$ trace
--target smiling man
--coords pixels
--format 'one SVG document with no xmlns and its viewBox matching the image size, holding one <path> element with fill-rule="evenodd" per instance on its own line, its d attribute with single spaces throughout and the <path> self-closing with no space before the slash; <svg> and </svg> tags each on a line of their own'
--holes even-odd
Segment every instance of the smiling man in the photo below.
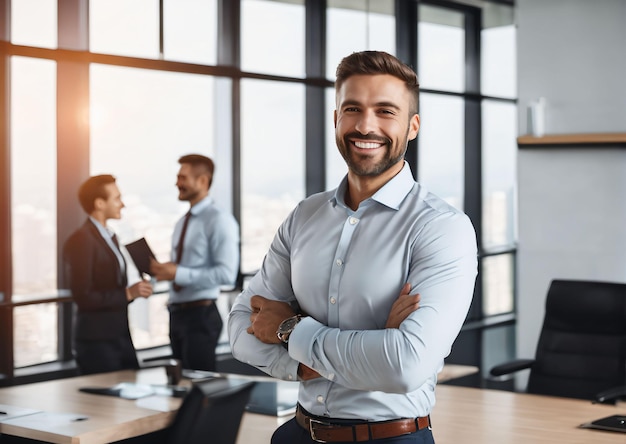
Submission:
<svg viewBox="0 0 626 444">
<path fill-rule="evenodd" d="M 214 162 L 209 158 L 199 154 L 191 154 L 180 157 L 179 162 L 180 166 L 176 183 L 179 193 L 178 200 L 189 202 L 190 208 L 187 214 L 176 223 L 172 240 L 171 261 L 165 263 L 151 262 L 151 273 L 158 280 L 171 280 L 168 308 L 170 313 L 170 343 L 173 357 L 180 360 L 184 369 L 215 371 L 215 351 L 223 326 L 223 322 L 215 302 L 220 292 L 220 287 L 235 284 L 239 266 L 239 225 L 233 216 L 217 206 L 209 195 L 214 172 Z"/>
<path fill-rule="evenodd" d="M 128 315 L 128 304 L 139 297 L 147 298 L 153 293 L 150 282 L 141 281 L 128 286 L 126 264 L 115 235 L 107 226 L 107 220 L 120 218 L 124 204 L 114 176 L 106 174 L 89 177 L 78 189 L 78 199 L 88 218 L 64 243 L 63 256 L 66 275 L 76 309 L 73 328 L 73 345 L 76 362 L 81 375 L 139 367 L 129 328 Z"/>
<path fill-rule="evenodd" d="M 417 113 L 419 87 L 415 71 L 385 52 L 365 51 L 346 56 L 337 68 L 335 125 L 337 146 L 349 169 L 337 189 L 311 196 L 300 203 L 281 225 L 261 268 L 235 302 L 229 316 L 229 334 L 234 357 L 282 380 L 300 380 L 296 417 L 279 428 L 272 437 L 272 444 L 300 444 L 318 442 L 434 443 L 429 415 L 434 405 L 437 375 L 461 328 L 471 302 L 477 270 L 476 234 L 468 217 L 416 183 L 404 158 L 408 142 L 417 136 L 421 122 Z"/>
</svg>

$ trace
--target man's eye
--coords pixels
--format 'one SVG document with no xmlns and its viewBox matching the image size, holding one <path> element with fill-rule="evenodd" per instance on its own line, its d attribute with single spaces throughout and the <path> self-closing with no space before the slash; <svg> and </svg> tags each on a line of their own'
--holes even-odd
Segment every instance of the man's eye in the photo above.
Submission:
<svg viewBox="0 0 626 444">
<path fill-rule="evenodd" d="M 359 109 L 355 107 L 349 107 L 345 109 L 345 112 L 358 112 Z"/>
</svg>

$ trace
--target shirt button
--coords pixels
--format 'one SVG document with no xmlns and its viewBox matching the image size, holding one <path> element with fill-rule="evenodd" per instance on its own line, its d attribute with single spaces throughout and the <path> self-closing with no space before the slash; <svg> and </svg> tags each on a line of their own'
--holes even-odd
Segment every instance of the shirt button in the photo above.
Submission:
<svg viewBox="0 0 626 444">
<path fill-rule="evenodd" d="M 355 217 L 350 217 L 349 219 L 349 223 L 352 225 L 354 225 L 358 223 L 359 221 L 360 220 Z"/>
<path fill-rule="evenodd" d="M 324 401 L 324 397 L 320 395 L 318 395 L 316 399 L 318 401 L 316 402 L 323 403 Z"/>
<path fill-rule="evenodd" d="M 334 373 L 330 373 L 328 376 L 329 381 L 330 380 L 334 380 L 335 379 L 335 375 Z"/>
<path fill-rule="evenodd" d="M 330 303 L 332 304 L 336 304 L 336 299 L 333 297 L 330 298 Z"/>
<path fill-rule="evenodd" d="M 288 377 L 289 380 L 293 380 L 293 375 L 291 374 L 289 374 Z"/>
<path fill-rule="evenodd" d="M 336 261 L 336 265 L 339 266 L 341 266 L 343 263 L 342 259 L 337 259 Z"/>
</svg>

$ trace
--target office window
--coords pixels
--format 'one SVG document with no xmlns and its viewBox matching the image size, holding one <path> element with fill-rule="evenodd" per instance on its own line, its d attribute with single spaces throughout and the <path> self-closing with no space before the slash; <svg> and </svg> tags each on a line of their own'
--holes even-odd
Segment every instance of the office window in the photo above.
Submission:
<svg viewBox="0 0 626 444">
<path fill-rule="evenodd" d="M 57 48 L 57 0 L 10 0 L 11 4 L 11 43 L 18 45 L 22 45 L 49 48 Z"/>
<path fill-rule="evenodd" d="M 163 6 L 163 16 L 164 58 L 168 60 L 214 65 L 217 59 L 217 0 L 165 0 Z"/>
<path fill-rule="evenodd" d="M 418 72 L 421 88 L 446 91 L 461 92 L 465 91 L 465 44 L 464 15 L 460 12 L 433 6 L 419 5 Z"/>
<path fill-rule="evenodd" d="M 500 254 L 482 258 L 481 276 L 483 287 L 483 315 L 488 316 L 512 312 L 514 308 L 514 263 L 512 254 Z"/>
<path fill-rule="evenodd" d="M 89 0 L 89 43 L 91 52 L 135 57 L 152 58 L 159 58 L 159 0 Z"/>
<path fill-rule="evenodd" d="M 11 134 L 10 143 L 12 148 L 11 169 L 13 292 L 15 300 L 25 300 L 55 294 L 57 289 L 56 228 L 56 65 L 54 61 L 21 57 L 11 57 Z"/>
<path fill-rule="evenodd" d="M 242 43 L 241 52 L 241 66 L 243 71 L 271 74 L 294 77 L 304 77 L 305 69 L 304 57 L 305 53 L 304 44 L 305 12 L 303 0 L 282 1 L 268 0 L 243 0 L 241 4 L 242 17 L 241 22 Z"/>
<path fill-rule="evenodd" d="M 515 104 L 490 100 L 484 100 L 482 104 L 482 148 L 483 204 L 482 227 L 483 246 L 487 248 L 514 244 L 517 238 L 516 233 L 516 192 L 517 174 L 516 161 L 517 147 L 516 143 L 517 127 L 517 110 Z"/>
<path fill-rule="evenodd" d="M 0 354 L 0 374 L 10 375 L 15 367 L 68 358 L 70 319 L 66 292 L 57 288 L 59 237 L 65 237 L 83 217 L 73 191 L 66 189 L 88 174 L 111 173 L 117 176 L 125 204 L 122 221 L 110 221 L 124 244 L 144 235 L 161 261 L 169 257 L 173 225 L 189 205 L 178 201 L 175 183 L 178 156 L 191 152 L 209 154 L 217 163 L 211 194 L 218 204 L 238 216 L 242 233 L 242 274 L 258 270 L 279 225 L 307 192 L 335 188 L 348 169 L 336 148 L 333 125 L 335 68 L 341 59 L 354 51 L 372 49 L 401 54 L 418 72 L 422 87 L 420 110 L 422 127 L 409 161 L 416 162 L 418 180 L 436 194 L 470 215 L 481 235 L 481 281 L 466 330 L 478 354 L 475 365 L 492 360 L 479 347 L 483 332 L 494 347 L 508 347 L 489 332 L 495 326 L 484 318 L 496 315 L 494 322 L 509 325 L 515 322 L 515 152 L 515 45 L 514 8 L 489 2 L 398 2 L 394 0 L 327 0 L 321 3 L 302 0 L 126 0 L 10 0 L 11 43 L 4 45 L 11 60 L 5 86 L 11 108 L 3 111 L 10 125 L 11 139 L 8 143 L 12 207 L 7 215 L 0 215 L 12 227 L 11 242 L 0 242 L 3 257 L 13 257 L 12 288 L 1 287 L 9 306 L 4 314 L 16 327 L 12 338 L 0 338 L 14 353 Z M 154 296 L 131 304 L 129 315 L 133 338 L 139 349 L 167 343 L 168 316 L 164 306 L 168 294 L 160 283 Z M 79 56 L 47 49 L 57 47 L 57 4 L 63 4 L 63 39 L 68 48 L 80 48 L 88 39 L 90 48 Z M 410 3 L 420 8 L 414 19 L 394 15 Z M 325 165 L 307 164 L 305 153 L 325 153 Z M 318 88 L 325 88 L 326 104 L 304 100 Z M 480 37 L 480 48 L 466 47 L 466 34 Z M 76 114 L 88 116 L 89 130 L 72 120 Z M 220 25 L 221 18 L 240 22 L 241 28 Z M 317 48 L 317 37 L 325 32 L 326 46 Z M 77 139 L 72 139 L 73 131 L 63 123 L 76 123 Z M 81 140 L 74 145 L 57 144 L 58 140 Z M 468 168 L 467 163 L 480 161 L 483 168 Z M 131 280 L 139 278 L 130 261 Z M 27 255 L 36 242 L 38 255 Z M 306 64 L 316 76 L 306 78 Z M 56 104 L 57 93 L 69 100 Z M 324 64 L 321 80 L 315 69 Z M 44 168 L 33 182 L 35 168 Z M 323 124 L 316 120 L 326 112 Z"/>
<path fill-rule="evenodd" d="M 464 103 L 463 98 L 425 93 L 421 93 L 420 98 L 420 118 L 421 126 L 418 135 L 419 150 L 418 181 L 429 190 L 457 208 L 463 210 L 464 180 Z"/>
<path fill-rule="evenodd" d="M 484 353 L 482 361 L 480 365 L 482 376 L 486 378 L 490 378 L 489 372 L 493 366 L 513 360 L 516 356 L 516 340 L 515 327 L 512 325 L 508 325 L 485 330 L 482 340 L 482 349 Z"/>
<path fill-rule="evenodd" d="M 305 197 L 304 182 L 304 117 L 305 105 L 303 85 L 278 82 L 244 79 L 241 83 L 242 126 L 241 145 L 241 210 L 242 256 L 241 271 L 246 274 L 259 269 L 279 225 L 300 200 Z"/>
<path fill-rule="evenodd" d="M 517 98 L 516 33 L 513 8 L 508 6 L 486 3 L 483 13 L 483 28 L 481 32 L 481 92 L 485 95 L 509 98 Z"/>
<path fill-rule="evenodd" d="M 383 0 L 359 2 L 340 0 L 328 0 L 327 4 L 326 65 L 326 74 L 327 78 L 334 81 L 336 68 L 341 59 L 355 51 L 368 50 L 381 50 L 395 55 L 395 31 L 394 0 Z"/>
<path fill-rule="evenodd" d="M 179 156 L 193 152 L 206 155 L 216 160 L 216 174 L 228 174 L 228 165 L 220 165 L 215 155 L 214 104 L 214 77 L 93 64 L 90 75 L 91 118 L 90 165 L 91 174 L 114 174 L 126 206 L 122 211 L 122 219 L 109 221 L 123 245 L 144 236 L 160 261 L 169 261 L 174 223 L 188 210 L 188 203 L 178 201 L 178 192 L 175 186 Z M 169 343 L 168 332 L 168 315 L 164 305 L 166 297 L 157 295 L 130 305 L 131 328 L 136 347 L 141 348 Z M 129 260 L 129 282 L 140 278 Z M 221 203 L 217 192 L 216 201 Z"/>
<path fill-rule="evenodd" d="M 58 357 L 58 343 L 57 339 L 58 323 L 57 311 L 58 303 L 44 303 L 14 307 L 14 353 L 15 367 L 21 367 L 55 361 Z"/>
</svg>

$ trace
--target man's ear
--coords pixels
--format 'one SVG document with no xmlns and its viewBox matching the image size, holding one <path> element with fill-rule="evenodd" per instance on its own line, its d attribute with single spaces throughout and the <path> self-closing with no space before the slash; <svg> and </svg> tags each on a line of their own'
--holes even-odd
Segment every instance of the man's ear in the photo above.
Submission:
<svg viewBox="0 0 626 444">
<path fill-rule="evenodd" d="M 210 187 L 211 179 L 210 181 L 210 176 L 207 174 L 202 174 L 197 177 L 197 179 L 202 189 L 203 188 L 209 189 Z"/>
<path fill-rule="evenodd" d="M 104 206 L 106 202 L 106 200 L 101 197 L 97 197 L 94 201 L 94 210 L 101 210 Z"/>
<path fill-rule="evenodd" d="M 420 118 L 418 114 L 414 114 L 410 119 L 408 136 L 408 140 L 412 140 L 416 138 L 419 131 L 420 125 Z"/>
</svg>

